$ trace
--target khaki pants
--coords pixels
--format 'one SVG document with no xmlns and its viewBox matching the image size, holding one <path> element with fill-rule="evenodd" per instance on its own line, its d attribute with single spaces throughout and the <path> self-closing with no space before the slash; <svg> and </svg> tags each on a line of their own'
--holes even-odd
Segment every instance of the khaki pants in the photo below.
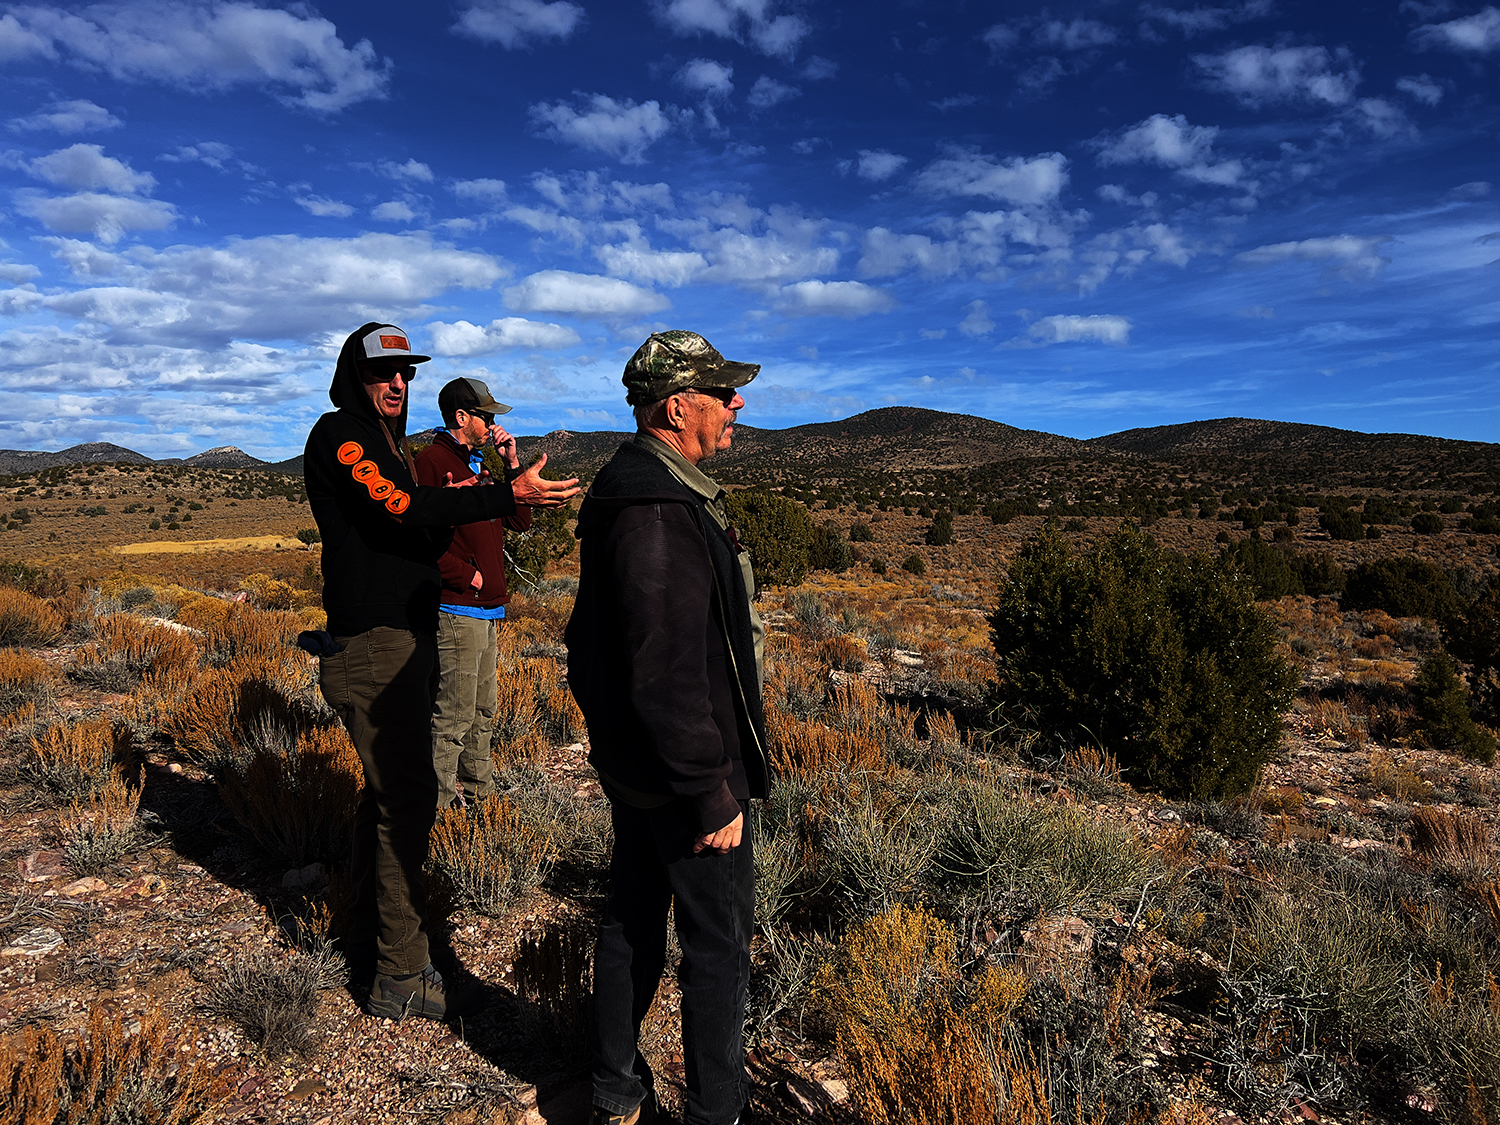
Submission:
<svg viewBox="0 0 1500 1125">
<path fill-rule="evenodd" d="M 381 626 L 355 636 L 335 638 L 344 651 L 320 660 L 320 688 L 326 701 L 339 714 L 360 757 L 366 780 L 355 815 L 351 869 L 354 897 L 347 940 L 352 943 L 375 940 L 377 972 L 400 977 L 421 971 L 429 962 L 424 874 L 438 788 L 430 750 L 430 721 L 436 663 L 434 636 Z"/>
<path fill-rule="evenodd" d="M 497 629 L 502 622 L 440 612 L 437 639 L 440 679 L 431 719 L 432 754 L 439 784 L 437 808 L 447 808 L 455 801 L 457 782 L 462 782 L 468 798 L 483 798 L 491 793 L 493 769 L 491 746 L 497 695 Z"/>
</svg>

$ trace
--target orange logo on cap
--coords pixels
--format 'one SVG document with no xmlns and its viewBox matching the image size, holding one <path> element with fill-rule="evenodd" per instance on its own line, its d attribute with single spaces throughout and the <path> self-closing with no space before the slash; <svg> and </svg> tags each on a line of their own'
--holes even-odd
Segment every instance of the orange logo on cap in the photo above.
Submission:
<svg viewBox="0 0 1500 1125">
<path fill-rule="evenodd" d="M 379 339 L 381 347 L 387 349 L 398 349 L 404 351 L 410 351 L 408 340 L 404 336 L 390 335 L 381 335 Z"/>
</svg>

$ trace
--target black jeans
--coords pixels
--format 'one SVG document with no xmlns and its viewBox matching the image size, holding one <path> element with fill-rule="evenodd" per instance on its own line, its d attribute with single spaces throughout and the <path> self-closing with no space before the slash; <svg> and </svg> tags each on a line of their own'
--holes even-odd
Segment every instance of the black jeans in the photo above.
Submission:
<svg viewBox="0 0 1500 1125">
<path fill-rule="evenodd" d="M 741 845 L 722 855 L 691 852 L 698 830 L 693 803 L 679 799 L 657 809 L 640 809 L 612 801 L 614 834 L 610 894 L 596 946 L 594 977 L 594 1016 L 591 1029 L 594 1105 L 626 1114 L 643 1100 L 653 1084 L 653 1075 L 638 1047 L 639 1030 L 664 971 L 668 907 L 675 902 L 675 924 L 683 954 L 677 975 L 682 995 L 682 1031 L 687 1090 L 685 1125 L 731 1125 L 747 1100 L 743 1032 L 754 910 L 754 867 L 747 802 L 739 802 L 746 815 Z"/>
</svg>

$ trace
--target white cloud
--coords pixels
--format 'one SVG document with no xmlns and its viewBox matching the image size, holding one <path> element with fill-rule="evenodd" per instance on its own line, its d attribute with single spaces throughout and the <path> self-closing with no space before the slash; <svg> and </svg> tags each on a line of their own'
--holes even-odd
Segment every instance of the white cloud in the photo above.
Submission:
<svg viewBox="0 0 1500 1125">
<path fill-rule="evenodd" d="M 425 313 L 424 303 L 450 289 L 489 289 L 506 273 L 502 265 L 490 256 L 436 242 L 425 232 L 396 234 L 370 233 L 347 239 L 276 236 L 232 240 L 220 247 L 175 246 L 159 251 L 140 246 L 127 253 L 112 253 L 72 239 L 51 239 L 57 259 L 94 287 L 44 297 L 46 308 L 109 328 L 117 336 L 141 336 L 157 342 L 222 341 L 236 335 L 280 340 L 324 335 L 332 324 L 356 326 L 371 318 L 396 321 Z"/>
<path fill-rule="evenodd" d="M 1364 98 L 1358 100 L 1354 108 L 1357 123 L 1376 136 L 1385 139 L 1416 136 L 1417 131 L 1403 110 L 1398 105 L 1380 98 Z"/>
<path fill-rule="evenodd" d="M 655 99 L 638 104 L 630 99 L 616 100 L 600 93 L 584 99 L 582 110 L 563 103 L 540 103 L 530 107 L 530 117 L 550 139 L 601 152 L 627 164 L 645 163 L 645 150 L 672 130 L 674 121 L 679 115 L 675 107 L 668 106 L 665 111 Z"/>
<path fill-rule="evenodd" d="M 976 299 L 965 306 L 966 317 L 958 324 L 958 330 L 965 335 L 974 338 L 986 336 L 994 330 L 995 324 L 990 314 L 989 307 L 985 301 Z"/>
<path fill-rule="evenodd" d="M 962 249 L 956 241 L 934 242 L 929 236 L 916 234 L 898 235 L 883 227 L 873 227 L 863 238 L 861 247 L 862 253 L 857 269 L 859 275 L 865 277 L 892 276 L 914 267 L 925 276 L 936 277 L 950 276 L 961 268 L 963 261 Z"/>
<path fill-rule="evenodd" d="M 1425 73 L 1416 77 L 1400 77 L 1395 84 L 1397 89 L 1408 94 L 1415 100 L 1426 106 L 1436 106 L 1444 95 L 1444 88 L 1430 76 Z"/>
<path fill-rule="evenodd" d="M 1132 323 L 1127 317 L 1113 315 L 1059 315 L 1041 318 L 1029 327 L 1028 336 L 1042 346 L 1072 342 L 1097 342 L 1120 346 L 1128 344 Z"/>
<path fill-rule="evenodd" d="M 682 66 L 675 75 L 675 81 L 685 89 L 710 99 L 725 99 L 732 93 L 734 88 L 732 81 L 733 67 L 707 58 L 695 58 Z"/>
<path fill-rule="evenodd" d="M 895 307 L 895 299 L 887 292 L 856 281 L 829 281 L 809 280 L 784 286 L 779 292 L 777 305 L 785 314 L 793 316 L 829 316 L 852 318 L 887 312 Z"/>
<path fill-rule="evenodd" d="M 779 82 L 767 76 L 762 75 L 754 83 L 746 100 L 750 107 L 757 110 L 765 110 L 783 102 L 793 99 L 801 95 L 800 88 Z"/>
<path fill-rule="evenodd" d="M 837 75 L 838 64 L 828 59 L 815 55 L 808 58 L 800 71 L 800 76 L 806 81 L 818 81 L 832 79 Z"/>
<path fill-rule="evenodd" d="M 708 269 L 708 262 L 702 254 L 696 251 L 662 251 L 653 249 L 643 238 L 635 238 L 624 244 L 599 246 L 595 248 L 595 255 L 610 274 L 627 278 L 650 285 L 682 286 Z"/>
<path fill-rule="evenodd" d="M 314 216 L 321 217 L 332 217 L 345 218 L 353 214 L 355 208 L 345 203 L 314 195 L 294 197 L 294 201 Z"/>
<path fill-rule="evenodd" d="M 544 312 L 608 319 L 636 316 L 662 311 L 671 306 L 663 295 L 619 279 L 557 270 L 546 270 L 531 275 L 504 291 L 504 299 L 511 308 L 524 312 Z"/>
<path fill-rule="evenodd" d="M 398 164 L 392 161 L 381 161 L 375 167 L 376 171 L 388 178 L 399 181 L 414 181 L 430 183 L 434 180 L 433 173 L 427 164 L 409 158 L 406 162 Z"/>
<path fill-rule="evenodd" d="M 1290 261 L 1322 262 L 1326 264 L 1328 272 L 1351 281 L 1370 280 L 1377 276 L 1389 260 L 1378 253 L 1381 246 L 1391 239 L 1387 236 L 1363 236 L 1342 235 L 1259 246 L 1236 256 L 1238 260 L 1250 265 L 1265 266 Z"/>
<path fill-rule="evenodd" d="M 31 281 L 40 275 L 40 270 L 35 266 L 24 263 L 0 262 L 0 279 L 14 285 L 21 285 Z"/>
<path fill-rule="evenodd" d="M 1071 51 L 1091 49 L 1114 43 L 1118 37 L 1114 29 L 1094 20 L 1083 18 L 1076 18 L 1070 21 L 1050 20 L 1040 25 L 1033 33 L 1033 43 L 1055 50 Z"/>
<path fill-rule="evenodd" d="M 998 24 L 989 28 L 980 35 L 981 41 L 990 47 L 993 56 L 997 57 L 1008 52 L 1020 43 L 1020 33 L 1010 26 L 1003 24 Z"/>
<path fill-rule="evenodd" d="M 225 143 L 209 141 L 190 146 L 180 146 L 174 153 L 161 155 L 158 159 L 170 163 L 200 163 L 220 171 L 224 170 L 226 163 L 234 156 L 234 149 Z"/>
<path fill-rule="evenodd" d="M 1500 48 L 1500 8 L 1488 5 L 1478 13 L 1443 23 L 1423 25 L 1412 34 L 1420 46 L 1483 54 L 1488 54 Z"/>
<path fill-rule="evenodd" d="M 47 109 L 28 116 L 12 119 L 8 124 L 12 131 L 52 131 L 64 134 L 69 134 L 110 129 L 121 127 L 124 123 L 109 111 L 88 100 L 56 101 Z"/>
<path fill-rule="evenodd" d="M 1105 165 L 1136 163 L 1151 163 L 1173 169 L 1185 178 L 1200 183 L 1232 186 L 1238 182 L 1244 170 L 1240 160 L 1216 161 L 1212 148 L 1219 129 L 1214 126 L 1194 126 L 1182 115 L 1157 114 L 1123 131 L 1100 146 L 1099 163 Z"/>
<path fill-rule="evenodd" d="M 64 58 L 85 69 L 98 70 L 122 81 L 157 81 L 194 90 L 223 90 L 244 84 L 279 90 L 279 99 L 317 111 L 335 112 L 362 100 L 384 97 L 391 64 L 378 58 L 368 39 L 346 47 L 334 24 L 303 9 L 283 10 L 239 2 L 198 3 L 159 0 L 150 4 L 100 3 L 73 12 L 31 5 L 14 7 L 0 21 L 0 58 Z"/>
<path fill-rule="evenodd" d="M 768 232 L 759 236 L 731 228 L 721 228 L 693 240 L 711 265 L 701 276 L 703 281 L 732 284 L 777 284 L 831 272 L 837 268 L 840 255 L 836 248 L 812 244 L 809 231 Z"/>
<path fill-rule="evenodd" d="M 653 9 L 657 19 L 675 33 L 682 36 L 707 34 L 743 43 L 747 42 L 766 55 L 789 60 L 794 57 L 800 44 L 812 28 L 802 19 L 793 14 L 776 14 L 776 0 L 654 0 Z"/>
<path fill-rule="evenodd" d="M 65 234 L 92 234 L 98 241 L 108 244 L 118 242 L 128 231 L 165 229 L 177 219 L 177 209 L 166 202 L 86 192 L 60 197 L 48 197 L 37 192 L 23 191 L 17 193 L 16 210 L 39 221 L 49 230 Z"/>
<path fill-rule="evenodd" d="M 505 181 L 497 179 L 481 178 L 477 179 L 456 181 L 452 186 L 452 190 L 459 199 L 486 204 L 497 204 L 505 200 L 507 192 Z"/>
<path fill-rule="evenodd" d="M 1223 29 L 1233 24 L 1268 17 L 1273 11 L 1271 0 L 1247 0 L 1247 2 L 1231 7 L 1202 7 L 1191 9 L 1175 9 L 1154 5 L 1144 5 L 1141 11 L 1142 17 L 1165 23 L 1189 37 Z"/>
<path fill-rule="evenodd" d="M 1342 106 L 1350 102 L 1360 79 L 1359 67 L 1347 49 L 1340 48 L 1332 52 L 1321 46 L 1283 47 L 1246 46 L 1218 55 L 1195 55 L 1192 60 L 1207 76 L 1211 85 L 1251 106 L 1282 101 L 1304 101 Z"/>
<path fill-rule="evenodd" d="M 918 173 L 915 182 L 920 189 L 935 195 L 980 196 L 1021 206 L 1036 206 L 1055 202 L 1067 182 L 1067 159 L 1060 153 L 1050 153 L 1030 158 L 1016 156 L 1001 161 L 976 149 L 953 149 Z"/>
<path fill-rule="evenodd" d="M 1472 200 L 1486 197 L 1490 194 L 1492 185 L 1487 181 L 1471 181 L 1458 186 L 1451 190 L 1448 194 L 1452 199 Z"/>
<path fill-rule="evenodd" d="M 517 317 L 494 319 L 488 326 L 476 325 L 465 320 L 452 323 L 434 322 L 425 326 L 431 338 L 433 354 L 454 357 L 484 355 L 511 348 L 526 348 L 544 350 L 564 348 L 580 343 L 580 337 L 574 329 L 552 323 L 532 321 Z"/>
<path fill-rule="evenodd" d="M 857 173 L 860 178 L 877 182 L 885 180 L 896 174 L 908 161 L 906 157 L 883 150 L 860 150 Z"/>
<path fill-rule="evenodd" d="M 801 155 L 810 155 L 819 146 L 830 144 L 825 138 L 816 137 L 800 138 L 789 146 L 792 151 Z"/>
<path fill-rule="evenodd" d="M 416 218 L 416 213 L 405 201 L 393 200 L 378 205 L 371 210 L 372 217 L 381 221 L 398 222 L 409 222 Z"/>
<path fill-rule="evenodd" d="M 563 0 L 475 0 L 460 12 L 452 31 L 481 41 L 497 43 L 508 50 L 526 47 L 543 40 L 567 40 L 582 23 L 586 11 L 580 6 Z"/>
<path fill-rule="evenodd" d="M 116 158 L 104 156 L 101 145 L 77 144 L 32 160 L 26 168 L 35 177 L 57 186 L 76 191 L 104 191 L 132 194 L 149 192 L 156 182 L 150 173 L 137 172 Z"/>
</svg>

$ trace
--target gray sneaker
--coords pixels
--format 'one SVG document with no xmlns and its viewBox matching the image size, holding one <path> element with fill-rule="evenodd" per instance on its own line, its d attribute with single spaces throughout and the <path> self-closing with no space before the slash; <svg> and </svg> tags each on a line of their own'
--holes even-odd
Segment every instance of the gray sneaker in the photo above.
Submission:
<svg viewBox="0 0 1500 1125">
<path fill-rule="evenodd" d="M 399 978 L 377 973 L 364 1009 L 368 1015 L 399 1021 L 408 1016 L 441 1020 L 468 1014 L 479 1007 L 477 991 L 472 989 L 456 990 L 450 988 L 438 970 L 429 963 L 422 971 L 409 977 Z"/>
</svg>

